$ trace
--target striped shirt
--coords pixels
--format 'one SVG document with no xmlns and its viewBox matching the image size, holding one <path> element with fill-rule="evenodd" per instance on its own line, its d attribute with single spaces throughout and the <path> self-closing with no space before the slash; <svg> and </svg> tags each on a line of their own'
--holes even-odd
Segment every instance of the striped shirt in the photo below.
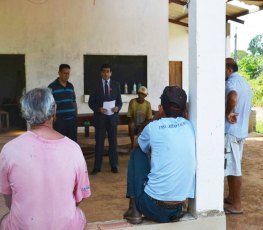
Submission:
<svg viewBox="0 0 263 230">
<path fill-rule="evenodd" d="M 59 82 L 59 81 L 58 77 L 54 82 L 51 83 L 48 87 L 52 89 L 52 93 L 54 98 L 57 105 L 56 116 L 60 118 L 66 119 L 70 119 L 75 117 L 76 115 L 76 108 L 75 104 L 76 102 L 76 98 L 74 90 L 74 86 L 69 82 L 68 81 L 66 87 L 62 86 Z"/>
</svg>

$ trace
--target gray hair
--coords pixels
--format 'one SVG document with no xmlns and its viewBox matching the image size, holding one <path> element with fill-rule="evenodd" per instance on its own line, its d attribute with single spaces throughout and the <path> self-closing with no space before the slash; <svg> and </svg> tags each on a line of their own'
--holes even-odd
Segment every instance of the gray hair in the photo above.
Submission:
<svg viewBox="0 0 263 230">
<path fill-rule="evenodd" d="M 20 101 L 21 105 L 21 107 L 22 117 L 31 125 L 35 125 L 42 124 L 51 118 L 52 116 L 55 112 L 55 101 L 50 89 L 48 88 L 36 88 L 32 90 L 31 90 L 24 95 L 23 96 Z"/>
</svg>

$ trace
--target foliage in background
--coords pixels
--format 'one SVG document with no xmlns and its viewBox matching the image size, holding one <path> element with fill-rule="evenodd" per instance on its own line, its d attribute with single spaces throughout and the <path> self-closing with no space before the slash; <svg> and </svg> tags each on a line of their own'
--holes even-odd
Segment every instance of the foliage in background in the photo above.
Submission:
<svg viewBox="0 0 263 230">
<path fill-rule="evenodd" d="M 237 53 L 237 63 L 239 67 L 239 73 L 247 79 L 253 91 L 253 106 L 256 106 L 263 107 L 263 35 L 257 35 L 250 41 L 248 49 L 248 52 L 247 52 L 243 50 L 238 50 Z M 262 132 L 263 130 L 263 122 L 262 124 Z"/>
<path fill-rule="evenodd" d="M 248 54 L 246 51 L 242 50 L 237 50 L 237 60 L 240 60 L 249 55 Z M 232 56 L 233 58 L 233 53 Z"/>
<path fill-rule="evenodd" d="M 262 72 L 263 57 L 262 55 L 258 56 L 250 55 L 246 55 L 248 56 L 244 56 L 241 60 L 236 60 L 238 61 L 239 71 L 244 74 L 242 75 L 248 79 L 256 79 Z"/>
<path fill-rule="evenodd" d="M 263 55 L 263 34 L 255 36 L 252 40 L 251 40 L 249 44 L 248 51 L 253 55 Z"/>
<path fill-rule="evenodd" d="M 262 133 L 263 135 L 263 121 L 257 121 L 256 124 L 256 132 Z"/>
</svg>

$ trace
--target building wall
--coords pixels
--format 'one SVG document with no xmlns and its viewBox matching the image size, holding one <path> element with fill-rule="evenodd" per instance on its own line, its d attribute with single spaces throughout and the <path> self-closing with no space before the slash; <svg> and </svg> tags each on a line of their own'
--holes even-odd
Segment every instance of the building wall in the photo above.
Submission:
<svg viewBox="0 0 263 230">
<path fill-rule="evenodd" d="M 67 63 L 71 65 L 71 74 L 70 81 L 74 84 L 76 92 L 79 109 L 79 113 L 83 113 L 92 112 L 84 101 L 83 54 L 147 55 L 148 59 L 147 69 L 149 94 L 148 99 L 153 104 L 153 109 L 157 109 L 159 103 L 158 99 L 162 90 L 168 83 L 168 1 L 158 0 L 151 0 L 151 4 L 146 0 L 133 0 L 132 3 L 128 0 L 80 0 L 76 1 L 66 0 L 59 0 L 53 1 L 39 0 L 29 1 L 14 0 L 10 1 L 0 1 L 0 54 L 25 54 L 26 82 L 27 91 L 35 87 L 46 86 L 57 77 L 58 67 L 59 63 Z M 124 97 L 127 98 L 122 111 L 126 111 L 129 97 Z"/>
<path fill-rule="evenodd" d="M 189 69 L 188 62 L 189 64 L 188 55 L 188 51 L 189 47 L 188 42 L 188 28 L 183 26 L 177 25 L 173 23 L 169 23 L 169 61 L 182 61 L 183 63 L 182 73 L 183 87 L 186 91 L 187 92 L 189 92 Z"/>
</svg>

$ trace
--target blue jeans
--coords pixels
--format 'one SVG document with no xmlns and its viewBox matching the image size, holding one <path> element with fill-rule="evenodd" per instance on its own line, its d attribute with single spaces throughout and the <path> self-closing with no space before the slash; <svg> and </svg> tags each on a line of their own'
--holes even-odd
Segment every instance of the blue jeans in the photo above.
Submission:
<svg viewBox="0 0 263 230">
<path fill-rule="evenodd" d="M 143 152 L 139 147 L 132 152 L 128 165 L 127 185 L 127 189 L 126 198 L 135 198 L 136 206 L 138 210 L 146 217 L 155 221 L 164 223 L 172 221 L 173 218 L 179 217 L 182 213 L 182 204 L 177 205 L 177 207 L 173 209 L 163 207 L 159 205 L 144 192 L 144 188 L 146 184 L 148 179 L 148 175 L 150 172 L 150 160 L 147 154 Z"/>
</svg>

